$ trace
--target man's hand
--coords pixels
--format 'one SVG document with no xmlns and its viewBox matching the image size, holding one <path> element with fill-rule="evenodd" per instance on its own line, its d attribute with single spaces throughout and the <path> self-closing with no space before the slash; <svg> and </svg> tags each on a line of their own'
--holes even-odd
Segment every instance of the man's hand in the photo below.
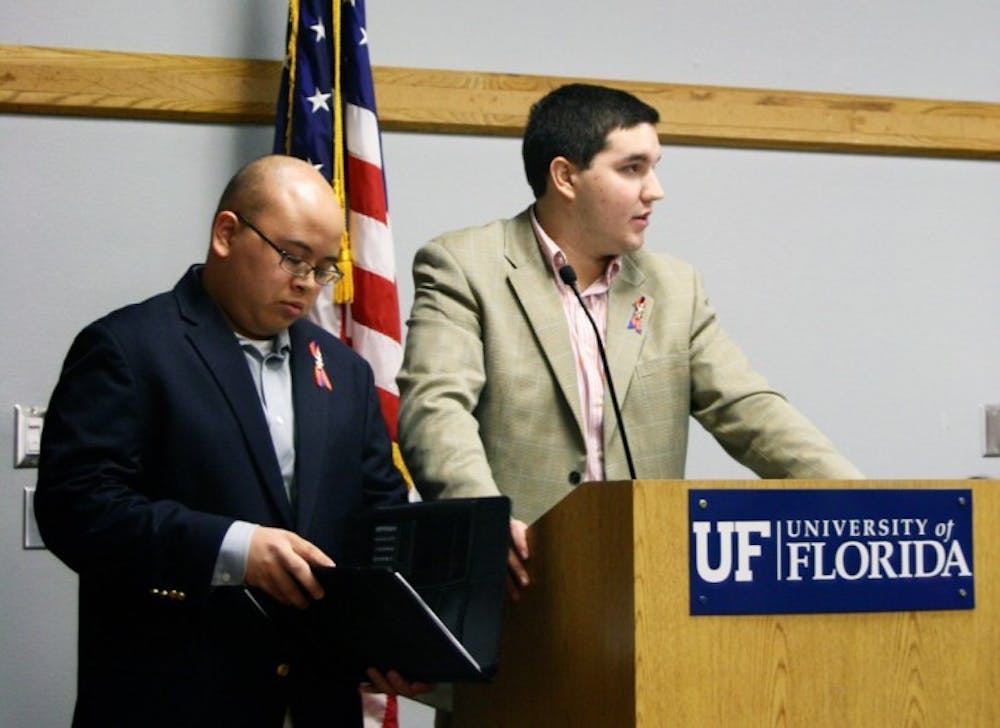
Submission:
<svg viewBox="0 0 1000 728">
<path fill-rule="evenodd" d="M 333 560 L 317 547 L 294 533 L 285 530 L 260 526 L 254 530 L 248 554 L 245 580 L 247 585 L 261 589 L 280 603 L 304 609 L 310 604 L 307 595 L 315 600 L 321 599 L 325 593 L 311 572 L 310 565 L 334 566 Z"/>
<path fill-rule="evenodd" d="M 509 550 L 508 561 L 509 572 L 507 581 L 509 594 L 514 602 L 519 600 L 521 590 L 529 586 L 530 582 L 526 565 L 530 555 L 526 536 L 527 526 L 524 522 L 512 518 L 510 522 L 511 538 L 511 546 Z"/>
<path fill-rule="evenodd" d="M 399 695 L 410 698 L 434 689 L 435 685 L 416 682 L 412 683 L 408 682 L 395 670 L 390 670 L 385 676 L 375 668 L 368 668 L 366 672 L 371 683 L 363 688 L 366 692 L 377 693 L 384 693 L 388 695 Z"/>
</svg>

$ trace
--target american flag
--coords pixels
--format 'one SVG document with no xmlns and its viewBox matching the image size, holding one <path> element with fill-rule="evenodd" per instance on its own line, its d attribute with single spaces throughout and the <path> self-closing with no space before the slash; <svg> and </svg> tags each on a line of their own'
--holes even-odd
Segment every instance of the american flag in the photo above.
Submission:
<svg viewBox="0 0 1000 728">
<path fill-rule="evenodd" d="M 287 55 L 279 93 L 274 152 L 304 158 L 323 172 L 347 212 L 347 237 L 342 241 L 340 266 L 345 272 L 345 280 L 319 299 L 310 317 L 353 347 L 370 363 L 398 465 L 408 479 L 396 446 L 399 393 L 394 380 L 402 361 L 401 333 L 393 242 L 390 228 L 380 134 L 368 48 L 364 0 L 290 0 L 287 39 Z M 396 699 L 365 693 L 365 727 L 396 728 L 398 724 Z"/>
</svg>

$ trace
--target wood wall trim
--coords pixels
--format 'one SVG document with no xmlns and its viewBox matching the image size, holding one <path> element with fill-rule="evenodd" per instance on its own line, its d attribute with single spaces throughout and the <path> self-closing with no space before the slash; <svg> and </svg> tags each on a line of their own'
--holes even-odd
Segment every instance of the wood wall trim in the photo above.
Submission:
<svg viewBox="0 0 1000 728">
<path fill-rule="evenodd" d="M 669 144 L 1000 160 L 1000 104 L 638 82 L 600 81 L 638 94 L 661 111 L 660 140 Z M 276 61 L 0 45 L 0 113 L 16 113 L 247 124 L 272 124 L 281 64 Z M 530 103 L 570 78 L 392 67 L 373 68 L 382 126 L 386 131 L 514 136 L 520 135 Z"/>
</svg>

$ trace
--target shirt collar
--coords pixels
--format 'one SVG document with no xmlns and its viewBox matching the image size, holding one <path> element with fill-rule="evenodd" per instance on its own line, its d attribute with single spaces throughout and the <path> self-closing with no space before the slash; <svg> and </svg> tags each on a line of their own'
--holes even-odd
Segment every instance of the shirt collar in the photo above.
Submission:
<svg viewBox="0 0 1000 728">
<path fill-rule="evenodd" d="M 250 348 L 258 352 L 262 358 L 274 353 L 282 359 L 290 353 L 290 335 L 288 329 L 284 329 L 270 339 L 264 340 L 252 339 L 237 333 L 235 334 L 241 347 L 245 349 Z"/>
<path fill-rule="evenodd" d="M 546 233 L 539 223 L 535 214 L 534 205 L 530 209 L 530 220 L 544 260 L 556 282 L 559 289 L 563 289 L 565 285 L 557 274 L 558 270 L 568 262 L 565 254 L 555 241 Z M 601 285 L 601 293 L 608 289 L 621 270 L 621 256 L 615 256 L 609 262 L 602 276 L 592 283 L 591 287 Z"/>
</svg>

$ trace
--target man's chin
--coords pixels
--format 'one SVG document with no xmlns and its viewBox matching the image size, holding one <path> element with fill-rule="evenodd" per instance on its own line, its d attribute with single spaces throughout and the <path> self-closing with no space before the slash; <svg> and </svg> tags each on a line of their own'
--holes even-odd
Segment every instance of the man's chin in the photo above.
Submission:
<svg viewBox="0 0 1000 728">
<path fill-rule="evenodd" d="M 621 253 L 624 254 L 639 251 L 645 243 L 644 235 L 638 235 L 636 236 L 631 236 L 623 242 Z"/>
</svg>

